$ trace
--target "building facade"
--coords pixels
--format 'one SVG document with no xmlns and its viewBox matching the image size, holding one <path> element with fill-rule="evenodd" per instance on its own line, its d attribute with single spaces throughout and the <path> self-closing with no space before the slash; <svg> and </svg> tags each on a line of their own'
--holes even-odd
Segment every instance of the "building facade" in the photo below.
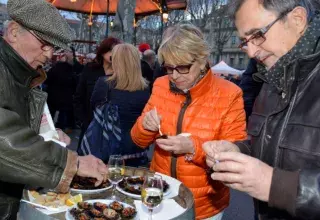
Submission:
<svg viewBox="0 0 320 220">
<path fill-rule="evenodd" d="M 234 30 L 231 35 L 231 36 L 225 45 L 221 56 L 221 60 L 225 61 L 228 65 L 232 67 L 241 70 L 247 69 L 246 68 L 249 61 L 249 58 L 246 53 L 239 49 L 238 46 L 240 43 L 239 37 L 238 39 L 236 28 Z M 213 46 L 212 51 L 214 55 L 215 53 L 216 55 L 216 48 L 213 42 Z M 214 60 L 218 59 L 213 55 L 213 60 Z"/>
<path fill-rule="evenodd" d="M 216 27 L 215 22 L 211 21 L 212 20 L 207 21 L 206 26 L 204 32 L 205 37 L 209 44 L 212 49 L 210 59 L 213 63 L 213 65 L 217 64 L 218 62 L 223 61 L 232 67 L 241 70 L 245 70 L 249 61 L 249 58 L 245 52 L 238 48 L 240 41 L 239 37 L 238 37 L 236 28 L 233 22 L 230 21 L 228 17 L 225 17 L 226 21 L 225 22 L 226 27 L 220 24 L 220 28 Z M 218 51 L 218 47 L 217 43 L 223 42 L 223 49 L 220 55 Z M 215 39 L 217 36 L 220 40 Z"/>
</svg>

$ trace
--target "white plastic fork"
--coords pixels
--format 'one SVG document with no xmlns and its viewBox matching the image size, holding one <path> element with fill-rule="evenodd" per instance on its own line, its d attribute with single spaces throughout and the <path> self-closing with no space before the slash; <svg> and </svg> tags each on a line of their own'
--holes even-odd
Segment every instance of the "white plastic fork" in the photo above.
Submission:
<svg viewBox="0 0 320 220">
<path fill-rule="evenodd" d="M 160 136 L 163 136 L 163 133 L 161 131 L 161 125 L 160 124 L 162 123 L 159 123 L 158 127 Z M 158 118 L 157 110 L 155 106 L 154 105 L 154 109 L 156 113 L 156 114 Z"/>
</svg>

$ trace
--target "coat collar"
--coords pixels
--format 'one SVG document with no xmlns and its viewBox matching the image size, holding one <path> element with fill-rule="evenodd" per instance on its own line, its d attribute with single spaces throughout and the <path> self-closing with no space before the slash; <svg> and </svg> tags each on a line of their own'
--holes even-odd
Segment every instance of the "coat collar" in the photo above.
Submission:
<svg viewBox="0 0 320 220">
<path fill-rule="evenodd" d="M 2 60 L 4 64 L 9 70 L 10 74 L 14 77 L 15 81 L 25 86 L 26 87 L 30 87 L 31 82 L 34 78 L 39 77 L 40 74 L 34 69 L 26 62 L 24 60 L 4 39 L 0 37 L 0 60 Z"/>
<path fill-rule="evenodd" d="M 303 57 L 297 60 L 297 64 L 295 65 L 297 69 L 295 70 L 297 79 L 299 81 L 304 80 L 312 71 L 320 62 L 320 35 L 318 38 L 316 47 L 314 49 L 314 53 L 310 55 Z"/>
<path fill-rule="evenodd" d="M 188 96 L 186 95 L 190 94 L 192 98 L 198 97 L 203 95 L 204 94 L 209 91 L 212 86 L 213 78 L 213 74 L 210 68 L 209 70 L 199 82 L 187 92 L 183 92 L 183 91 L 177 88 L 169 81 L 170 85 L 170 91 L 174 93 L 183 95 Z"/>
</svg>

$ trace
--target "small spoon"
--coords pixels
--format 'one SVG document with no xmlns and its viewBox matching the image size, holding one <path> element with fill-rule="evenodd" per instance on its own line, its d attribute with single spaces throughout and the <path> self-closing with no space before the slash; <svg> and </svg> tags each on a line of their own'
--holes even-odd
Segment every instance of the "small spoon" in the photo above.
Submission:
<svg viewBox="0 0 320 220">
<path fill-rule="evenodd" d="M 160 122 L 158 126 L 160 136 L 163 136 L 163 133 L 161 131 L 161 127 Z M 156 107 L 154 107 L 155 112 L 156 112 L 158 118 L 157 110 Z"/>
<path fill-rule="evenodd" d="M 29 203 L 30 204 L 38 208 L 47 209 L 45 210 L 52 211 L 59 211 L 59 209 L 57 208 L 48 207 L 35 203 L 22 199 L 21 198 L 21 202 Z"/>
</svg>

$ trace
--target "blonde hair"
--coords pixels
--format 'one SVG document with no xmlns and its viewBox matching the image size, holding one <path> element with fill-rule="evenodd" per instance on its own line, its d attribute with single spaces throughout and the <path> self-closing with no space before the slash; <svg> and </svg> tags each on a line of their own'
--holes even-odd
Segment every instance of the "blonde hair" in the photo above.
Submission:
<svg viewBox="0 0 320 220">
<path fill-rule="evenodd" d="M 170 64 L 176 65 L 179 64 L 189 64 L 192 62 L 197 61 L 201 64 L 205 64 L 210 54 L 210 50 L 209 46 L 205 40 L 203 34 L 198 28 L 191 24 L 181 24 L 173 27 L 172 34 L 163 40 L 158 51 L 158 57 L 161 65 L 165 60 L 170 60 Z"/>
<path fill-rule="evenodd" d="M 112 67 L 114 71 L 113 75 L 109 77 L 107 81 L 115 81 L 115 89 L 124 90 L 131 91 L 129 92 L 140 90 L 145 90 L 148 86 L 148 82 L 142 77 L 140 55 L 139 50 L 130 44 L 118 44 L 113 48 L 112 53 Z"/>
</svg>

